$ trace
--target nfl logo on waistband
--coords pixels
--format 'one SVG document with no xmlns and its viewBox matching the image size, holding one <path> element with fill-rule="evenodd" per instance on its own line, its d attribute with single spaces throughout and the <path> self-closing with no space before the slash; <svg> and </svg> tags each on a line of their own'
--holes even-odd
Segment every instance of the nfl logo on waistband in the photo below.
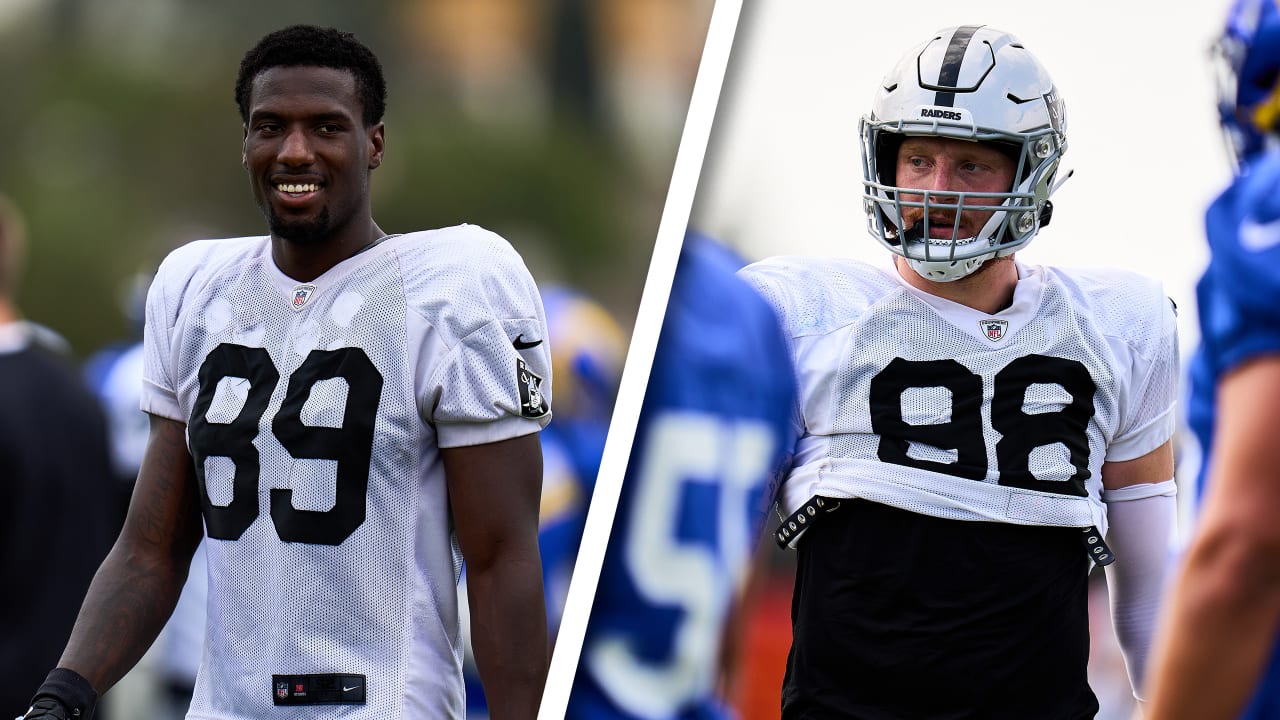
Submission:
<svg viewBox="0 0 1280 720">
<path fill-rule="evenodd" d="M 1004 336 L 1009 322 L 1005 320 L 989 319 L 979 321 L 979 324 L 985 336 L 993 342 L 1001 340 Z"/>
<path fill-rule="evenodd" d="M 280 699 L 287 699 L 289 694 L 288 687 L 288 682 L 281 681 L 276 683 L 276 696 Z"/>
</svg>

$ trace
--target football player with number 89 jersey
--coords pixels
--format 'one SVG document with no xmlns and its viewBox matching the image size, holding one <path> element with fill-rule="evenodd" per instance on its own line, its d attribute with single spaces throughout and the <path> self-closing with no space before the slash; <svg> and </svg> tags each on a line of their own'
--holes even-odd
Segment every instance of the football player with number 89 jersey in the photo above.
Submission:
<svg viewBox="0 0 1280 720">
<path fill-rule="evenodd" d="M 495 716 L 533 718 L 546 672 L 547 639 L 536 537 L 541 461 L 537 433 L 549 419 L 550 365 L 540 296 L 522 260 L 504 239 L 472 225 L 389 236 L 370 217 L 370 175 L 383 159 L 385 85 L 377 58 L 347 32 L 298 25 L 268 35 L 243 58 L 236 93 L 244 123 L 243 160 L 271 235 L 191 243 L 169 254 L 156 275 L 147 302 L 142 408 L 152 416 L 150 436 L 125 529 L 94 581 L 62 660 L 38 692 L 28 718 L 85 717 L 96 699 L 138 660 L 172 610 L 204 522 L 209 577 L 206 637 L 190 712 L 192 720 L 246 720 L 271 717 L 373 720 L 462 717 L 463 704 L 457 581 L 466 556 L 477 660 Z"/>
<path fill-rule="evenodd" d="M 1091 718 L 1099 706 L 1088 684 L 1087 576 L 1092 563 L 1108 566 L 1115 620 L 1136 693 L 1142 673 L 1174 510 L 1171 438 L 1178 361 L 1174 310 L 1156 282 L 1119 270 L 1066 270 L 1022 264 L 1012 257 L 1051 219 L 1050 195 L 1067 175 L 1058 167 L 1067 143 L 1062 99 L 1039 61 L 1012 35 L 983 25 L 942 29 L 902 57 L 877 90 L 872 111 L 862 122 L 865 204 L 871 234 L 893 255 L 884 268 L 835 258 L 774 257 L 741 272 L 781 317 L 799 379 L 802 434 L 781 497 L 785 518 L 775 537 L 799 551 L 793 610 L 793 640 L 782 697 L 785 718 Z"/>
<path fill-rule="evenodd" d="M 722 699 L 715 694 L 727 617 L 743 586 L 767 500 L 792 446 L 794 385 L 784 342 L 771 309 L 733 274 L 740 265 L 729 251 L 692 232 L 682 250 L 599 583 L 567 713 L 570 720 L 651 719 L 712 720 L 728 716 Z"/>
</svg>

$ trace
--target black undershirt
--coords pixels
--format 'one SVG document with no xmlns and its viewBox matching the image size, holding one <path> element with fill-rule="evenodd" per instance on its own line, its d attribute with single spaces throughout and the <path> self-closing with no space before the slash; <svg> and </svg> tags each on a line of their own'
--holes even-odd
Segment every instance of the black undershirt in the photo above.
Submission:
<svg viewBox="0 0 1280 720">
<path fill-rule="evenodd" d="M 844 501 L 840 508 L 820 518 L 801 540 L 793 605 L 793 640 L 783 692 L 783 718 L 857 718 L 865 720 L 919 718 L 1036 718 L 1040 720 L 1092 718 L 1100 707 L 1086 680 L 1089 649 L 1087 590 L 1088 559 L 1081 549 L 1078 529 L 945 520 L 866 501 Z"/>
</svg>

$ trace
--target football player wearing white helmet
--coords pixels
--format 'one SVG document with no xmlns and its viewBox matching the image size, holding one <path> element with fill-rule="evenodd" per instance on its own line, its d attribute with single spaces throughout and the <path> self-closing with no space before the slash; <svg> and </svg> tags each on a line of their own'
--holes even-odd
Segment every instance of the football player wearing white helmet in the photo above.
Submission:
<svg viewBox="0 0 1280 720">
<path fill-rule="evenodd" d="M 990 259 L 1009 256 L 1030 241 L 1052 216 L 1050 196 L 1070 173 L 1057 180 L 1061 158 L 1067 147 L 1064 104 L 1044 67 L 1012 35 L 978 25 L 951 29 L 902 57 L 876 93 L 871 112 L 861 122 L 865 199 L 870 233 L 887 248 L 903 257 L 922 277 L 937 282 L 950 282 L 969 276 Z M 918 170 L 922 164 L 901 148 L 907 138 L 929 138 L 947 147 L 983 147 L 1011 158 L 1013 176 L 988 188 L 984 186 L 952 187 L 936 174 L 902 174 L 904 162 Z M 944 190 L 962 190 L 958 193 L 939 193 Z"/>
<path fill-rule="evenodd" d="M 1043 66 L 1013 35 L 984 25 L 942 29 L 904 55 L 878 88 L 871 112 L 862 122 L 864 201 L 870 234 L 894 254 L 884 268 L 835 258 L 781 257 L 752 265 L 741 272 L 779 311 L 800 381 L 797 457 L 778 497 L 785 517 L 775 539 L 799 551 L 793 610 L 793 640 L 782 697 L 785 718 L 1091 718 L 1099 706 L 1087 682 L 1088 638 L 1087 577 L 1092 565 L 1107 565 L 1117 630 L 1136 692 L 1142 675 L 1175 507 L 1172 444 L 1178 365 L 1175 314 L 1158 283 L 1121 270 L 1060 270 L 1020 263 L 1013 256 L 1051 220 L 1050 196 L 1068 175 L 1060 165 L 1067 146 L 1064 102 Z"/>
<path fill-rule="evenodd" d="M 1280 295 L 1280 150 L 1280 9 L 1275 0 L 1235 0 L 1215 52 L 1219 62 L 1220 117 L 1237 177 L 1207 209 L 1205 225 L 1212 258 L 1197 287 L 1201 343 L 1192 363 L 1188 420 L 1206 456 L 1197 485 L 1199 513 L 1196 535 L 1187 549 L 1185 563 L 1166 609 L 1152 662 L 1150 717 L 1163 719 L 1238 718 L 1257 720 L 1280 717 L 1280 535 L 1280 448 L 1273 437 L 1280 418 L 1280 332 L 1276 310 Z"/>
</svg>

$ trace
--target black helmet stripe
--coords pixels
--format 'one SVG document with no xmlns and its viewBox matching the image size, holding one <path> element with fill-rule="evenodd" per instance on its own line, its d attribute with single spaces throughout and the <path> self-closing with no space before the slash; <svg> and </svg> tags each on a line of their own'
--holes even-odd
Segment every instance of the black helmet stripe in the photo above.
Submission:
<svg viewBox="0 0 1280 720">
<path fill-rule="evenodd" d="M 973 36 L 981 26 L 977 25 L 958 27 L 951 39 L 944 56 L 938 79 L 937 86 L 941 88 L 956 88 L 962 64 L 969 44 Z M 939 106 L 950 107 L 954 106 L 955 92 L 939 90 L 936 94 L 935 105 Z"/>
</svg>

